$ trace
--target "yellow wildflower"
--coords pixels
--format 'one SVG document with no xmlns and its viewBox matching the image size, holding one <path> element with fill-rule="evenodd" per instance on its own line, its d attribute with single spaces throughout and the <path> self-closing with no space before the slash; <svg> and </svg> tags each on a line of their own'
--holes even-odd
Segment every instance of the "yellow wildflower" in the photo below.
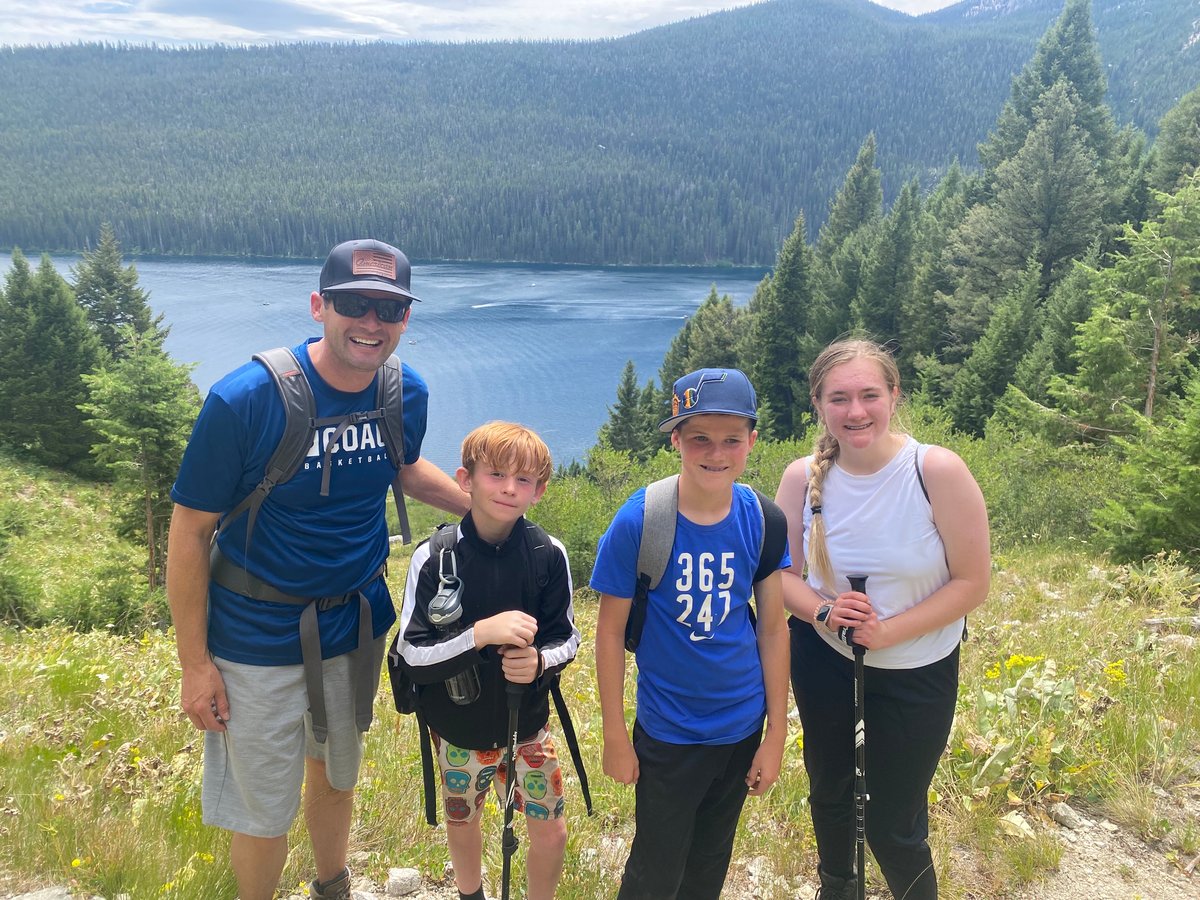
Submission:
<svg viewBox="0 0 1200 900">
<path fill-rule="evenodd" d="M 1123 684 L 1127 678 L 1127 674 L 1125 670 L 1125 659 L 1118 660 L 1106 663 L 1104 670 L 1104 674 L 1109 683 L 1116 686 Z"/>
</svg>

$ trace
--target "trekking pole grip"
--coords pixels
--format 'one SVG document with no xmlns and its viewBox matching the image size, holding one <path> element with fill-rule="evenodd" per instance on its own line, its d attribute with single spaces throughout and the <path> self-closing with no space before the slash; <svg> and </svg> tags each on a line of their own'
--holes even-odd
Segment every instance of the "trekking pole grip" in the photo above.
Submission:
<svg viewBox="0 0 1200 900">
<path fill-rule="evenodd" d="M 854 642 L 854 627 L 847 627 L 843 635 L 843 638 L 846 644 L 850 646 L 855 655 L 860 655 L 865 654 L 867 648 Z M 847 577 L 852 591 L 865 594 L 868 575 L 847 575 Z"/>
<path fill-rule="evenodd" d="M 527 685 L 510 681 L 506 681 L 506 689 L 507 706 L 509 710 L 518 710 Z"/>
</svg>

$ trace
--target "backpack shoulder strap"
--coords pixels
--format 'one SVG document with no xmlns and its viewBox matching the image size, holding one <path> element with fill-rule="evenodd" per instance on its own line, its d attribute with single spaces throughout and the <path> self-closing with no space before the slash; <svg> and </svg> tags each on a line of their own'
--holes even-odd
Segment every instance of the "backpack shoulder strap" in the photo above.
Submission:
<svg viewBox="0 0 1200 900">
<path fill-rule="evenodd" d="M 929 447 L 929 444 L 918 443 L 914 455 L 916 475 L 921 490 L 927 502 L 931 502 L 925 482 L 923 474 L 923 469 L 926 453 Z"/>
<path fill-rule="evenodd" d="M 419 734 L 422 769 L 422 789 L 426 821 L 432 827 L 437 827 L 435 777 L 430 732 L 418 699 L 414 709 Z M 430 559 L 434 559 L 443 550 L 455 550 L 458 538 L 458 525 L 454 523 L 444 523 L 438 527 L 432 536 L 428 539 Z"/>
<path fill-rule="evenodd" d="M 674 542 L 678 509 L 678 475 L 672 475 L 651 484 L 646 488 L 644 510 L 637 565 L 637 581 L 626 626 L 625 645 L 629 652 L 636 651 L 644 626 L 649 592 L 657 587 L 667 567 Z"/>
<path fill-rule="evenodd" d="M 552 548 L 552 540 L 548 533 L 537 523 L 526 521 L 526 539 L 534 557 L 534 572 L 536 588 L 539 591 L 545 587 L 549 580 L 549 571 Z"/>
<path fill-rule="evenodd" d="M 754 576 L 755 583 L 764 579 L 777 569 L 783 557 L 787 542 L 787 523 L 786 516 L 780 507 L 770 498 L 755 488 L 754 493 L 758 502 L 763 524 L 758 567 Z"/>
<path fill-rule="evenodd" d="M 580 783 L 581 792 L 584 798 L 587 815 L 591 817 L 594 813 L 588 778 L 575 730 L 561 689 L 559 673 L 556 673 L 551 682 L 550 691 L 564 736 Z"/>
<path fill-rule="evenodd" d="M 452 522 L 439 525 L 432 536 L 428 540 L 431 557 L 443 550 L 453 550 L 457 547 L 458 535 L 458 524 Z"/>
<path fill-rule="evenodd" d="M 656 588 L 665 572 L 674 542 L 678 509 L 678 475 L 673 475 L 650 484 L 645 491 L 645 509 L 642 526 L 637 567 L 640 581 L 643 574 L 648 576 L 648 591 Z"/>
<path fill-rule="evenodd" d="M 253 358 L 264 366 L 270 375 L 282 402 L 285 418 L 283 433 L 265 468 L 264 476 L 257 486 L 226 517 L 221 527 L 222 531 L 243 512 L 248 512 L 247 541 L 252 533 L 259 509 L 274 487 L 288 480 L 296 473 L 311 447 L 316 413 L 315 402 L 311 387 L 293 352 L 286 346 L 254 354 Z"/>
<path fill-rule="evenodd" d="M 588 816 L 593 815 L 593 807 L 588 778 L 575 729 L 560 684 L 560 673 L 554 673 L 550 681 L 550 692 L 565 740 L 578 776 Z M 526 521 L 526 539 L 534 560 L 533 575 L 536 589 L 539 593 L 549 581 L 549 570 L 553 544 L 550 535 L 537 523 Z"/>
<path fill-rule="evenodd" d="M 404 462 L 403 395 L 402 367 L 397 355 L 391 355 L 381 368 L 377 380 L 376 405 L 382 415 L 380 423 L 382 436 L 390 458 L 397 469 L 397 475 L 392 486 L 402 544 L 408 544 L 412 541 L 411 530 L 400 475 Z"/>
<path fill-rule="evenodd" d="M 923 469 L 926 455 L 930 445 L 918 442 L 914 456 L 914 463 L 917 480 L 926 501 L 932 506 L 930 498 L 923 474 Z M 964 615 L 963 627 L 961 637 L 961 641 L 965 642 L 969 640 L 968 617 Z"/>
</svg>

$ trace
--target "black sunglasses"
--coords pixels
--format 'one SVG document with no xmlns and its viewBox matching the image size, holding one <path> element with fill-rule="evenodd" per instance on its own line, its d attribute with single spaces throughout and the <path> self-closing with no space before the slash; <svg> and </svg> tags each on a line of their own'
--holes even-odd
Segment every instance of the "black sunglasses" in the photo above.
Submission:
<svg viewBox="0 0 1200 900">
<path fill-rule="evenodd" d="M 372 308 L 380 322 L 395 323 L 402 321 L 412 302 L 407 300 L 369 297 L 358 293 L 339 291 L 329 291 L 322 295 L 327 301 L 331 302 L 336 312 L 340 315 L 352 318 L 361 318 Z"/>
</svg>

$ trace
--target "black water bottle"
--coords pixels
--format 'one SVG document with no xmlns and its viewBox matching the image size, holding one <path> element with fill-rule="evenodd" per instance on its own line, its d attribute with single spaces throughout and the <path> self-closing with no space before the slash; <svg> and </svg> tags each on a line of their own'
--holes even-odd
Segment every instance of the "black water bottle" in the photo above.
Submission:
<svg viewBox="0 0 1200 900">
<path fill-rule="evenodd" d="M 476 701 L 480 695 L 481 685 L 477 666 L 474 665 L 445 681 L 445 687 L 448 695 L 455 704 L 466 706 Z"/>
</svg>

